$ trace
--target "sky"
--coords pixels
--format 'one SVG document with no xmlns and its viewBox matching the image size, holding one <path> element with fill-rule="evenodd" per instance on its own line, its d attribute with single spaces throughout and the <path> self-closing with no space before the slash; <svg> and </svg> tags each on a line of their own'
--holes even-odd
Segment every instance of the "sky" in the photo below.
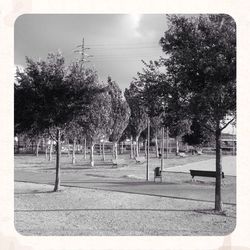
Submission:
<svg viewBox="0 0 250 250">
<path fill-rule="evenodd" d="M 14 32 L 14 63 L 18 66 L 25 67 L 25 57 L 27 56 L 36 60 L 40 58 L 45 59 L 48 53 L 60 50 L 64 56 L 67 64 L 69 64 L 80 57 L 79 53 L 74 52 L 81 43 L 83 38 L 85 42 L 86 53 L 90 55 L 88 65 L 90 67 L 94 67 L 97 71 L 101 81 L 106 82 L 109 75 L 119 85 L 122 90 L 128 88 L 133 78 L 137 76 L 137 72 L 142 70 L 143 66 L 142 61 L 156 60 L 164 55 L 159 44 L 159 40 L 167 29 L 166 15 L 162 14 L 65 14 L 26 14 L 21 16 L 16 20 Z M 230 125 L 225 131 L 232 133 L 233 129 Z"/>
<path fill-rule="evenodd" d="M 85 42 L 85 48 L 90 48 L 85 52 L 92 57 L 88 57 L 88 66 L 93 67 L 97 70 L 100 80 L 106 82 L 108 77 L 111 76 L 112 80 L 116 81 L 122 90 L 128 87 L 130 83 L 137 74 L 137 72 L 142 70 L 143 65 L 141 61 L 142 59 L 146 61 L 157 59 L 164 55 L 159 44 L 159 40 L 167 29 L 166 16 L 162 14 L 78 14 L 27 14 L 19 17 L 15 23 L 15 34 L 14 59 L 15 65 L 25 66 L 25 57 L 27 56 L 36 60 L 40 58 L 45 59 L 48 53 L 60 50 L 64 56 L 67 64 L 80 57 L 78 53 L 74 52 L 81 43 L 83 38 Z"/>
</svg>

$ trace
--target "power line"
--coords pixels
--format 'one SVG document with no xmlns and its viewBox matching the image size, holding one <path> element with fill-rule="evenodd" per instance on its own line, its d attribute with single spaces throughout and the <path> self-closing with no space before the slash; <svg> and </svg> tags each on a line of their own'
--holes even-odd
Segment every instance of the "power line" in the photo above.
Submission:
<svg viewBox="0 0 250 250">
<path fill-rule="evenodd" d="M 103 46 L 101 47 L 101 46 L 96 48 L 92 48 L 96 50 L 101 49 L 109 50 L 112 49 L 158 49 L 162 47 L 158 46 L 145 46 L 129 47 L 107 47 Z"/>
<path fill-rule="evenodd" d="M 153 42 L 151 43 L 115 43 L 111 44 L 113 43 L 109 44 L 102 43 L 96 44 L 88 44 L 85 46 L 94 47 L 101 47 L 112 46 L 110 47 L 116 46 L 120 46 L 127 47 L 131 45 L 132 46 L 136 45 L 145 46 L 156 46 L 159 44 L 154 42 Z"/>
</svg>

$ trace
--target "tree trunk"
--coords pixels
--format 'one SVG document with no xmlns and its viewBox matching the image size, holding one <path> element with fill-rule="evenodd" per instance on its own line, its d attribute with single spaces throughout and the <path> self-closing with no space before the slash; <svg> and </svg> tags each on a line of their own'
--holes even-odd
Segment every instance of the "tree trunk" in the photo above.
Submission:
<svg viewBox="0 0 250 250">
<path fill-rule="evenodd" d="M 70 157 L 70 144 L 68 139 L 68 157 Z"/>
<path fill-rule="evenodd" d="M 45 137 L 45 157 L 47 160 L 48 156 L 48 150 L 47 147 L 48 149 L 47 144 L 47 139 Z"/>
<path fill-rule="evenodd" d="M 72 164 L 75 164 L 76 160 L 75 149 L 76 151 L 76 138 L 73 139 L 73 144 L 72 157 Z"/>
<path fill-rule="evenodd" d="M 176 142 L 176 155 L 179 155 L 179 144 L 178 137 L 175 138 Z"/>
<path fill-rule="evenodd" d="M 40 156 L 39 155 L 39 148 L 41 141 L 41 139 L 38 139 L 36 145 L 36 157 Z"/>
<path fill-rule="evenodd" d="M 59 190 L 60 186 L 60 160 L 61 150 L 61 146 L 60 137 L 61 137 L 60 133 L 60 129 L 57 129 L 57 133 L 56 140 L 57 138 L 56 145 L 56 177 L 55 181 L 54 192 L 57 192 Z"/>
<path fill-rule="evenodd" d="M 125 153 L 124 152 L 123 142 L 121 142 L 121 154 Z"/>
<path fill-rule="evenodd" d="M 100 141 L 99 146 L 99 154 L 101 157 L 102 153 L 102 145 Z"/>
<path fill-rule="evenodd" d="M 53 145 L 53 142 L 50 138 L 50 143 L 49 147 L 50 145 L 49 152 L 49 161 L 52 161 Z"/>
<path fill-rule="evenodd" d="M 166 157 L 168 160 L 169 146 L 169 131 L 167 126 L 166 137 Z"/>
<path fill-rule="evenodd" d="M 86 154 L 87 148 L 86 137 L 84 140 L 84 160 L 86 160 Z"/>
<path fill-rule="evenodd" d="M 144 151 L 146 157 L 147 155 L 147 139 L 145 139 L 144 144 Z"/>
<path fill-rule="evenodd" d="M 130 142 L 130 150 L 131 148 L 130 153 L 130 158 L 133 159 L 134 158 L 133 149 L 133 138 L 131 135 Z"/>
<path fill-rule="evenodd" d="M 102 146 L 102 151 L 103 161 L 105 161 L 105 143 L 103 141 Z"/>
<path fill-rule="evenodd" d="M 31 146 L 31 151 L 33 155 L 34 151 L 33 149 L 34 147 L 34 143 L 32 139 Z"/>
<path fill-rule="evenodd" d="M 117 142 L 115 142 L 113 143 L 114 155 L 114 159 L 117 159 L 118 158 L 117 149 Z"/>
<path fill-rule="evenodd" d="M 222 174 L 221 155 L 221 131 L 219 127 L 219 122 L 217 125 L 216 133 L 215 137 L 216 135 L 216 178 L 215 197 L 215 211 L 221 212 L 223 208 L 222 206 L 221 193 L 221 186 Z"/>
<path fill-rule="evenodd" d="M 121 142 L 117 143 L 118 150 L 118 154 L 121 155 L 121 143 L 119 143 Z"/>
<path fill-rule="evenodd" d="M 148 117 L 147 122 L 147 143 L 148 141 L 147 146 L 147 157 L 146 172 L 146 181 L 149 181 L 149 162 L 150 146 L 150 120 Z"/>
<path fill-rule="evenodd" d="M 95 145 L 92 141 L 91 143 L 91 147 L 90 150 L 91 148 L 90 153 L 90 163 L 91 167 L 94 167 L 94 147 Z"/>
<path fill-rule="evenodd" d="M 139 140 L 139 136 L 136 136 L 136 147 L 135 156 L 138 157 L 139 155 L 139 142 L 138 144 Z"/>
<path fill-rule="evenodd" d="M 156 131 L 155 138 L 155 149 L 156 153 L 155 151 L 156 155 L 156 158 L 160 157 L 159 156 L 158 141 L 158 137 L 157 139 L 158 136 L 158 134 Z"/>
</svg>

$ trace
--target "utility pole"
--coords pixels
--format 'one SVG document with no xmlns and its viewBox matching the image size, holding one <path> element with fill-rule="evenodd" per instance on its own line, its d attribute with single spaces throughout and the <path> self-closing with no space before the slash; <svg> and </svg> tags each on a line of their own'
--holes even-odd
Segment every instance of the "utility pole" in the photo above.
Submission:
<svg viewBox="0 0 250 250">
<path fill-rule="evenodd" d="M 86 58 L 93 57 L 93 55 L 89 55 L 84 52 L 89 49 L 91 48 L 87 48 L 85 47 L 84 38 L 82 40 L 82 44 L 77 46 L 76 48 L 78 49 L 74 50 L 75 53 L 79 53 L 81 55 L 80 60 L 81 65 L 82 67 L 85 62 L 91 62 Z"/>
</svg>

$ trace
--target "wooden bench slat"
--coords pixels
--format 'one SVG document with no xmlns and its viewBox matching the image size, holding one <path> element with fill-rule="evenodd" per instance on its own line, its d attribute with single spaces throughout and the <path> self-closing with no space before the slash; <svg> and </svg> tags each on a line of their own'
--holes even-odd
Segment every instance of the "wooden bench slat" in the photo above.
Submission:
<svg viewBox="0 0 250 250">
<path fill-rule="evenodd" d="M 126 165 L 124 159 L 114 159 L 113 158 L 112 163 L 114 166 L 122 165 Z"/>
<path fill-rule="evenodd" d="M 191 173 L 192 178 L 194 178 L 194 176 L 209 177 L 214 177 L 215 179 L 216 175 L 216 171 L 212 171 L 198 170 L 190 170 L 190 175 Z M 222 172 L 222 178 L 226 178 L 224 176 L 224 172 Z"/>
<path fill-rule="evenodd" d="M 145 157 L 135 157 L 136 163 L 143 163 L 147 160 L 146 159 Z"/>
</svg>

